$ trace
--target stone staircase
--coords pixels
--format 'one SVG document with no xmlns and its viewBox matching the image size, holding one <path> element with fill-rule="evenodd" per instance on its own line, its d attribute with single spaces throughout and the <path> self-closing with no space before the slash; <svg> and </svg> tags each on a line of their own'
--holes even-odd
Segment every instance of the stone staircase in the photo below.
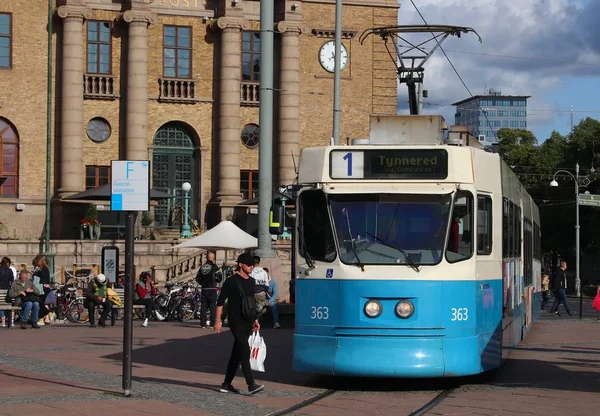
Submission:
<svg viewBox="0 0 600 416">
<path fill-rule="evenodd" d="M 163 284 L 167 282 L 172 283 L 176 283 L 185 282 L 194 278 L 199 268 L 206 259 L 207 251 L 201 249 L 198 253 L 188 256 L 169 265 L 160 265 L 151 267 L 151 271 L 153 279 L 157 284 Z"/>
<path fill-rule="evenodd" d="M 176 240 L 180 239 L 180 234 L 181 236 L 180 230 L 177 228 L 167 228 L 165 229 L 161 229 L 156 231 L 157 239 L 160 240 L 167 240 L 169 241 Z"/>
</svg>

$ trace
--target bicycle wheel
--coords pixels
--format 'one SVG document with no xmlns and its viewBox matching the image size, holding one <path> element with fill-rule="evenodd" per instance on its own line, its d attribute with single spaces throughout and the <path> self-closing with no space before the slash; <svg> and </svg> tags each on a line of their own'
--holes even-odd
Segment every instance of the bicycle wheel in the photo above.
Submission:
<svg viewBox="0 0 600 416">
<path fill-rule="evenodd" d="M 158 295 L 157 295 L 154 301 L 155 306 L 155 310 L 159 313 L 162 318 L 161 320 L 156 314 L 156 319 L 160 321 L 165 320 L 167 317 L 168 313 L 169 299 L 168 295 L 162 293 Z"/>
<path fill-rule="evenodd" d="M 144 320 L 146 317 L 146 313 L 145 309 L 134 309 L 134 313 L 136 317 L 142 320 Z"/>
<path fill-rule="evenodd" d="M 84 324 L 90 321 L 89 320 L 88 311 L 84 304 L 83 300 L 74 300 L 70 302 L 69 307 L 67 314 L 67 319 L 74 323 Z"/>
<path fill-rule="evenodd" d="M 188 321 L 193 318 L 195 314 L 196 308 L 195 302 L 191 299 L 187 298 L 189 299 L 185 299 L 180 303 L 179 310 L 179 314 L 180 320 L 184 321 Z"/>
</svg>

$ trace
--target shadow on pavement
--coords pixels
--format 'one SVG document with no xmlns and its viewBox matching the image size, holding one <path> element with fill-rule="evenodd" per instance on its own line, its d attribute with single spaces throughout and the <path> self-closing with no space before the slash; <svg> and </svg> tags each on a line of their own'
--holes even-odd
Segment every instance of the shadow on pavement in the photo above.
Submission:
<svg viewBox="0 0 600 416">
<path fill-rule="evenodd" d="M 17 375 L 3 369 L 0 369 L 0 376 L 12 377 L 20 381 L 25 380 L 30 380 L 39 383 L 46 383 L 52 386 L 58 385 L 80 389 L 103 393 L 115 393 L 111 390 L 104 389 L 73 384 L 63 382 L 56 380 L 46 380 L 39 378 L 31 377 L 21 374 Z"/>
</svg>

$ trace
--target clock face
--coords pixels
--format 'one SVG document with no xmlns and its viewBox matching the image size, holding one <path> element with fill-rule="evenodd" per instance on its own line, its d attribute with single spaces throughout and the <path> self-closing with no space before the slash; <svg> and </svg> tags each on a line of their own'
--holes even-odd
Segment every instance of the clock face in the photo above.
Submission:
<svg viewBox="0 0 600 416">
<path fill-rule="evenodd" d="M 335 41 L 329 41 L 323 44 L 319 52 L 319 60 L 323 68 L 328 72 L 333 73 L 335 69 Z M 342 43 L 341 48 L 341 70 L 343 71 L 346 67 L 348 63 L 349 59 L 349 55 L 346 48 Z"/>
</svg>

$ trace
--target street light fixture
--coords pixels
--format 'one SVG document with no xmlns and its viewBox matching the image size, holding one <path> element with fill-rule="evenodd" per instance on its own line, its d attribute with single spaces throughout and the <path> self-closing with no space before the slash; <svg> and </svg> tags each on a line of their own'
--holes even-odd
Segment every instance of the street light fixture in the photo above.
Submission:
<svg viewBox="0 0 600 416">
<path fill-rule="evenodd" d="M 184 193 L 184 220 L 181 233 L 181 238 L 185 238 L 192 237 L 191 228 L 188 221 L 189 203 L 189 193 L 191 189 L 191 184 L 188 182 L 184 182 L 182 185 L 182 189 Z"/>
<path fill-rule="evenodd" d="M 580 178 L 579 173 L 579 165 L 577 162 L 575 169 L 576 174 L 574 176 L 571 172 L 564 170 L 559 170 L 554 173 L 553 179 L 550 183 L 550 187 L 558 187 L 558 183 L 556 180 L 557 174 L 568 174 L 574 181 L 575 186 L 576 218 L 575 230 L 576 232 L 576 272 L 575 285 L 576 295 L 581 298 L 580 261 L 580 236 L 579 213 L 579 187 L 587 187 L 590 183 L 590 179 L 584 176 Z M 581 306 L 580 308 L 580 318 L 581 316 Z M 580 300 L 580 307 L 581 305 L 581 299 Z"/>
</svg>

